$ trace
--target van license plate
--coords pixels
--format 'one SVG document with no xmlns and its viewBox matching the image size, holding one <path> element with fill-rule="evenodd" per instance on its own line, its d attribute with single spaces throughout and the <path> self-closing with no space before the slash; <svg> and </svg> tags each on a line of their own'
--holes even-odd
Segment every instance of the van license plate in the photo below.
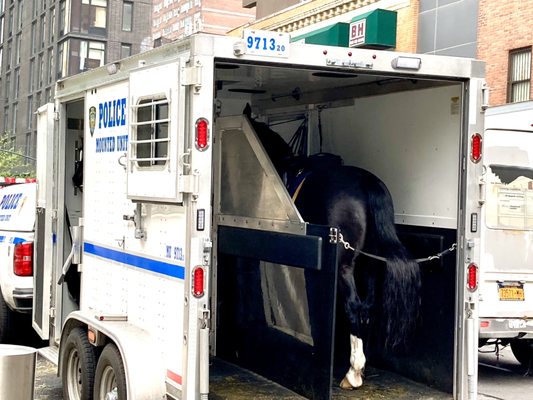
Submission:
<svg viewBox="0 0 533 400">
<path fill-rule="evenodd" d="M 499 282 L 498 287 L 499 297 L 501 301 L 523 301 L 525 300 L 523 284 L 519 282 Z"/>
</svg>

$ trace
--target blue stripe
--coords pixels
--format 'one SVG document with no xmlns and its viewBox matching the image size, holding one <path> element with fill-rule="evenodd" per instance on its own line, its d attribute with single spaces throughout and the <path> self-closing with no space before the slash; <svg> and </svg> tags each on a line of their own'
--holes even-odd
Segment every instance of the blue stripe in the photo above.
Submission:
<svg viewBox="0 0 533 400">
<path fill-rule="evenodd" d="M 23 243 L 29 241 L 26 239 L 21 238 L 17 237 L 1 236 L 0 237 L 0 243 L 3 242 L 7 242 L 15 244 Z"/>
<path fill-rule="evenodd" d="M 185 279 L 185 267 L 178 265 L 164 262 L 139 256 L 103 247 L 85 242 L 84 245 L 84 252 L 90 254 L 103 258 L 125 264 L 142 269 L 180 279 Z"/>
</svg>

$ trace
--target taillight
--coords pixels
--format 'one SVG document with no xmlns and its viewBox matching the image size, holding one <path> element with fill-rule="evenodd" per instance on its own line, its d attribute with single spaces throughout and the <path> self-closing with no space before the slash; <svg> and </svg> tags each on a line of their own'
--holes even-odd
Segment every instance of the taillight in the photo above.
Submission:
<svg viewBox="0 0 533 400">
<path fill-rule="evenodd" d="M 202 267 L 198 266 L 193 271 L 193 295 L 196 297 L 202 297 L 204 294 L 204 286 L 205 282 L 204 275 L 204 270 Z"/>
<path fill-rule="evenodd" d="M 33 272 L 33 242 L 23 242 L 15 245 L 14 250 L 14 257 L 13 270 L 15 275 L 20 276 L 32 276 Z"/>
<path fill-rule="evenodd" d="M 467 272 L 467 286 L 468 290 L 473 291 L 477 290 L 478 282 L 478 268 L 476 264 L 472 263 L 468 265 Z"/>
<path fill-rule="evenodd" d="M 482 139 L 481 134 L 477 133 L 471 136 L 471 160 L 475 163 L 479 162 L 481 158 L 482 154 Z"/>
<path fill-rule="evenodd" d="M 195 135 L 196 137 L 196 148 L 201 151 L 203 151 L 208 148 L 209 132 L 208 120 L 201 118 L 196 121 L 195 129 L 196 131 Z"/>
</svg>

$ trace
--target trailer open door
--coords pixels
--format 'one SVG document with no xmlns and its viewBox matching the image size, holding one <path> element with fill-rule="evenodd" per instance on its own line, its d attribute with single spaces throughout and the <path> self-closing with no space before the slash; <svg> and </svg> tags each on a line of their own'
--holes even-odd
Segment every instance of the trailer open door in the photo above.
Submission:
<svg viewBox="0 0 533 400">
<path fill-rule="evenodd" d="M 49 336 L 50 306 L 51 290 L 53 246 L 52 235 L 54 222 L 53 193 L 51 186 L 55 169 L 55 153 L 56 149 L 55 142 L 55 112 L 53 103 L 49 103 L 39 108 L 37 112 L 37 160 L 36 173 L 38 186 L 34 251 L 34 284 L 32 320 L 33 327 L 42 339 L 47 340 Z"/>
<path fill-rule="evenodd" d="M 260 374 L 310 399 L 326 399 L 331 397 L 332 386 L 335 316 L 337 248 L 337 228 L 304 223 L 248 121 L 238 116 L 217 119 L 217 129 L 220 140 L 219 211 L 217 218 L 218 226 L 218 299 L 217 356 Z"/>
</svg>

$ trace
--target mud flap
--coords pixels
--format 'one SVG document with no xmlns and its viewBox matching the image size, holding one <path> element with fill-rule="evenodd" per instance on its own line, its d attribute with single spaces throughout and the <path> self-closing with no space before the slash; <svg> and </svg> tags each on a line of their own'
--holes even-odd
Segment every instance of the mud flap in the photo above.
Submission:
<svg viewBox="0 0 533 400">
<path fill-rule="evenodd" d="M 224 226 L 219 226 L 218 239 L 218 306 L 217 355 L 228 361 L 257 373 L 310 399 L 329 399 L 331 395 L 335 317 L 337 244 L 330 242 L 330 227 L 308 225 L 307 235 L 298 235 Z"/>
</svg>

